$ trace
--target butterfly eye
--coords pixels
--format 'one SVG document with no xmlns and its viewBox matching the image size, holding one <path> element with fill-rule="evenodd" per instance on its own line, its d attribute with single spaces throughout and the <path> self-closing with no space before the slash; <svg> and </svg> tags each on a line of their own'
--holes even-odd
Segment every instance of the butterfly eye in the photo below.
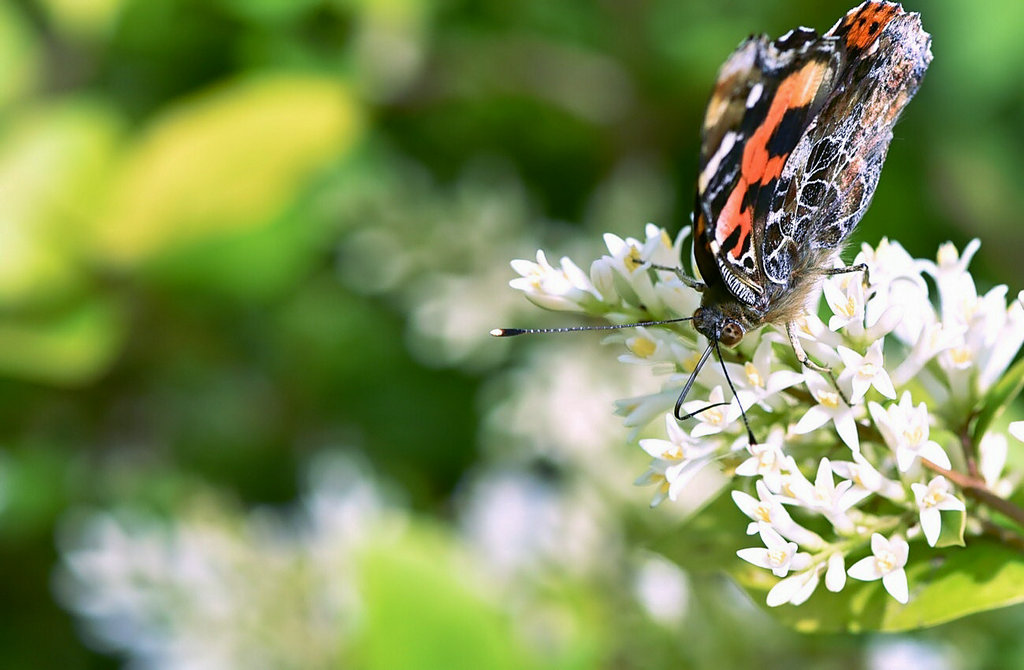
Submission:
<svg viewBox="0 0 1024 670">
<path fill-rule="evenodd" d="M 726 346 L 734 346 L 741 341 L 745 334 L 745 329 L 738 323 L 734 321 L 729 321 L 723 326 L 719 339 L 720 342 Z"/>
</svg>

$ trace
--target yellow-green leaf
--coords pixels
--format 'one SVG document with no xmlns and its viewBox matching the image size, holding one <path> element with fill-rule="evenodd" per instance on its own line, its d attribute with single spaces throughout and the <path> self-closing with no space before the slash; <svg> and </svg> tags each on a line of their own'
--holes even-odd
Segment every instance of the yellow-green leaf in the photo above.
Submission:
<svg viewBox="0 0 1024 670">
<path fill-rule="evenodd" d="M 97 241 L 99 253 L 115 264 L 131 266 L 168 250 L 232 231 L 242 231 L 268 224 L 293 201 L 319 169 L 345 156 L 360 134 L 360 110 L 346 87 L 336 79 L 311 75 L 279 74 L 229 83 L 175 105 L 153 121 L 124 158 L 112 190 L 109 207 L 100 223 Z"/>
<path fill-rule="evenodd" d="M 76 290 L 83 273 L 82 257 L 87 254 L 86 243 L 91 244 L 89 229 L 98 204 L 106 190 L 109 169 L 120 140 L 120 119 L 107 107 L 80 100 L 70 100 L 26 109 L 8 121 L 0 148 L 0 303 L 6 305 L 32 303 Z"/>
</svg>

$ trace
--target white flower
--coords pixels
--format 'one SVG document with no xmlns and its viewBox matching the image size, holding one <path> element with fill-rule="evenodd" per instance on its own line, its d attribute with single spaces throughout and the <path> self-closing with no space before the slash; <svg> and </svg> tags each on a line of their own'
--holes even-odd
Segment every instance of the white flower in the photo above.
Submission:
<svg viewBox="0 0 1024 670">
<path fill-rule="evenodd" d="M 903 538 L 897 535 L 888 540 L 879 533 L 873 533 L 871 540 L 871 549 L 873 555 L 862 559 L 849 568 L 848 573 L 850 577 L 863 581 L 870 581 L 881 579 L 884 587 L 892 597 L 902 604 L 906 604 L 909 599 L 908 584 L 904 567 L 908 559 L 909 545 Z"/>
<path fill-rule="evenodd" d="M 804 571 L 785 578 L 778 582 L 767 594 L 766 603 L 769 607 L 776 607 L 787 603 L 795 605 L 799 605 L 806 601 L 813 593 L 819 582 L 823 566 L 819 564 Z"/>
<path fill-rule="evenodd" d="M 826 588 L 832 592 L 839 592 L 844 588 L 846 581 L 846 573 L 843 553 L 836 552 L 829 556 L 827 563 L 827 569 L 825 577 Z"/>
<path fill-rule="evenodd" d="M 952 243 L 941 246 L 936 263 L 921 262 L 923 269 L 934 277 L 940 293 L 942 321 L 945 327 L 963 332 L 962 341 L 939 356 L 939 363 L 945 372 L 952 397 L 962 406 L 970 405 L 972 400 L 986 391 L 1000 377 L 1024 343 L 1024 310 L 1019 299 L 1006 306 L 1006 286 L 997 286 L 983 296 L 978 296 L 974 281 L 965 268 L 979 247 L 979 240 L 971 240 L 961 257 Z"/>
<path fill-rule="evenodd" d="M 855 505 L 872 494 L 877 494 L 895 501 L 899 501 L 905 498 L 904 488 L 897 482 L 886 478 L 860 453 L 853 453 L 853 462 L 835 461 L 831 463 L 833 471 L 839 476 L 852 482 L 853 486 L 845 493 L 842 504 L 847 508 Z"/>
<path fill-rule="evenodd" d="M 915 377 L 929 361 L 939 354 L 962 343 L 964 336 L 964 328 L 960 326 L 948 327 L 937 321 L 926 324 L 918 330 L 918 334 L 912 342 L 912 348 L 895 370 L 890 377 L 895 386 L 902 386 Z"/>
<path fill-rule="evenodd" d="M 725 403 L 723 390 L 721 386 L 716 386 L 711 392 L 706 401 L 701 400 L 684 402 L 681 409 L 687 414 L 697 412 L 693 417 L 697 422 L 689 434 L 694 438 L 703 437 L 720 433 L 728 428 L 734 420 L 733 414 L 738 415 L 738 409 L 733 411 L 734 403 Z M 711 407 L 703 411 L 699 411 L 706 407 Z M 723 406 L 713 406 L 721 403 Z"/>
<path fill-rule="evenodd" d="M 676 388 L 667 388 L 657 393 L 615 400 L 615 414 L 624 417 L 623 424 L 631 429 L 629 440 L 635 439 L 636 434 L 644 427 L 673 407 L 680 390 Z"/>
<path fill-rule="evenodd" d="M 639 486 L 655 485 L 655 492 L 650 502 L 650 507 L 656 507 L 668 497 L 669 492 L 671 485 L 666 476 L 666 472 L 670 462 L 659 459 L 653 459 L 647 470 L 634 481 L 634 485 Z"/>
<path fill-rule="evenodd" d="M 624 299 L 643 306 L 653 314 L 665 313 L 665 305 L 656 290 L 649 271 L 651 263 L 673 267 L 680 266 L 682 242 L 689 230 L 682 230 L 674 245 L 666 231 L 652 224 L 648 224 L 645 230 L 646 240 L 642 242 L 632 238 L 623 239 L 611 233 L 604 234 L 604 240 L 610 254 L 594 262 L 591 267 L 591 275 L 596 285 L 612 287 L 613 283 L 612 273 L 619 275 L 634 295 L 624 295 Z M 660 277 L 666 273 L 658 273 Z M 665 281 L 672 281 L 666 277 Z"/>
<path fill-rule="evenodd" d="M 585 305 L 601 300 L 601 296 L 585 273 L 567 257 L 561 258 L 560 269 L 550 265 L 543 251 L 538 250 L 536 263 L 522 259 L 512 261 L 511 266 L 522 277 L 510 281 L 510 286 L 523 291 L 532 302 L 547 309 L 565 311 L 576 311 L 584 309 Z"/>
<path fill-rule="evenodd" d="M 676 362 L 687 356 L 689 351 L 677 334 L 671 331 L 661 328 L 654 328 L 636 327 L 629 335 L 625 336 L 624 342 L 629 353 L 619 356 L 618 360 L 622 363 L 644 365 L 660 365 L 671 366 L 667 369 L 674 370 Z"/>
<path fill-rule="evenodd" d="M 792 429 L 795 434 L 805 434 L 817 429 L 830 421 L 834 423 L 838 434 L 846 445 L 855 452 L 859 450 L 859 442 L 853 409 L 844 401 L 839 393 L 818 373 L 808 370 L 804 374 L 808 390 L 818 403 L 810 408 Z"/>
<path fill-rule="evenodd" d="M 850 398 L 850 403 L 857 403 L 864 397 L 869 388 L 873 386 L 883 395 L 891 399 L 896 399 L 896 392 L 883 363 L 882 340 L 876 340 L 863 356 L 852 350 L 841 345 L 837 349 L 845 367 L 839 378 L 840 385 L 846 385 L 851 389 Z"/>
<path fill-rule="evenodd" d="M 812 485 L 797 469 L 787 478 L 785 489 L 792 501 L 807 509 L 817 512 L 829 520 L 839 532 L 847 533 L 853 530 L 853 523 L 846 514 L 844 495 L 854 484 L 845 479 L 836 487 L 829 458 L 821 458 L 815 480 Z"/>
<path fill-rule="evenodd" d="M 937 317 L 929 301 L 927 284 L 920 275 L 918 264 L 898 242 L 891 242 L 884 237 L 875 249 L 864 243 L 853 264 L 866 263 L 870 269 L 870 280 L 873 291 L 866 307 L 867 323 L 880 323 L 884 313 L 898 314 L 900 318 L 894 329 L 896 337 L 906 343 L 916 342 L 921 330 L 926 324 L 936 321 Z"/>
<path fill-rule="evenodd" d="M 989 334 L 987 343 L 983 351 L 982 364 L 978 379 L 978 393 L 984 393 L 1000 378 L 1014 359 L 1024 342 L 1024 306 L 1020 303 L 1023 292 L 1003 310 L 998 309 L 1002 305 L 997 305 L 995 324 L 999 328 Z"/>
<path fill-rule="evenodd" d="M 799 373 L 790 369 L 772 370 L 774 357 L 771 339 L 762 338 L 751 360 L 742 365 L 727 362 L 726 366 L 734 383 L 738 385 L 737 394 L 738 401 L 745 409 L 757 404 L 768 411 L 772 408 L 767 401 L 777 396 L 778 392 L 802 382 L 804 377 Z"/>
<path fill-rule="evenodd" d="M 1010 423 L 1008 427 L 1009 433 L 1018 440 L 1024 442 L 1024 421 L 1016 421 Z"/>
<path fill-rule="evenodd" d="M 936 476 L 926 485 L 918 483 L 912 483 L 911 488 L 914 494 L 920 513 L 920 524 L 929 545 L 934 546 L 939 537 L 941 530 L 941 517 L 940 510 L 966 510 L 963 502 L 951 494 L 949 482 L 942 476 Z"/>
<path fill-rule="evenodd" d="M 967 267 L 980 246 L 980 241 L 975 238 L 969 242 L 961 256 L 954 245 L 948 242 L 939 247 L 936 262 L 919 261 L 920 267 L 934 278 L 939 291 L 942 309 L 942 321 L 949 322 L 962 316 L 965 306 L 972 306 L 964 301 L 964 281 L 970 281 L 969 291 L 974 295 L 974 285 L 967 271 Z"/>
<path fill-rule="evenodd" d="M 1002 477 L 1003 470 L 1006 464 L 1008 452 L 1008 445 L 1006 436 L 1002 434 L 987 431 L 978 446 L 978 469 L 988 488 L 1001 497 L 1008 498 L 1013 491 L 1016 477 Z M 1014 426 L 1023 422 L 1010 423 L 1011 434 L 1019 432 L 1018 428 L 1024 428 L 1024 425 Z"/>
<path fill-rule="evenodd" d="M 759 530 L 759 524 L 766 523 L 770 525 L 787 538 L 803 546 L 813 549 L 824 548 L 825 543 L 820 536 L 796 523 L 782 505 L 781 499 L 770 491 L 762 480 L 758 480 L 755 485 L 758 498 L 753 497 L 741 491 L 732 491 L 731 495 L 738 508 L 753 521 L 748 525 L 747 534 L 753 534 Z"/>
<path fill-rule="evenodd" d="M 801 570 L 809 566 L 811 561 L 810 555 L 804 552 L 797 553 L 798 545 L 794 542 L 787 541 L 775 530 L 767 524 L 761 523 L 759 529 L 760 536 L 767 548 L 746 548 L 737 551 L 737 556 L 744 560 L 762 568 L 771 569 L 776 576 L 785 577 L 790 570 Z"/>
<path fill-rule="evenodd" d="M 926 405 L 922 402 L 917 407 L 913 407 L 910 392 L 906 390 L 898 404 L 894 403 L 886 410 L 876 403 L 870 403 L 869 408 L 871 415 L 887 443 L 895 452 L 898 467 L 901 472 L 907 472 L 919 458 L 923 458 L 945 469 L 951 469 L 950 460 L 940 445 L 929 439 L 929 418 Z"/>
<path fill-rule="evenodd" d="M 676 500 L 680 492 L 700 470 L 712 461 L 715 455 L 716 446 L 713 442 L 693 440 L 682 428 L 671 413 L 666 418 L 666 428 L 669 439 L 641 439 L 638 444 L 654 459 L 648 473 L 653 476 L 646 481 L 637 480 L 638 484 L 652 483 L 658 480 L 653 475 L 661 474 L 668 486 L 664 491 L 671 500 Z M 657 502 L 652 502 L 652 507 L 664 498 L 662 485 L 656 495 Z"/>
<path fill-rule="evenodd" d="M 860 273 L 849 273 L 840 275 L 825 281 L 822 286 L 824 296 L 826 301 L 833 313 L 828 324 L 829 329 L 833 331 L 846 328 L 850 335 L 857 336 L 863 334 L 863 327 L 865 312 L 865 299 L 863 281 Z"/>
<path fill-rule="evenodd" d="M 787 461 L 782 449 L 783 445 L 784 433 L 781 428 L 777 427 L 771 431 L 763 443 L 745 446 L 751 456 L 736 467 L 735 474 L 741 476 L 761 476 L 769 490 L 776 494 L 780 491 L 782 471 Z"/>
</svg>

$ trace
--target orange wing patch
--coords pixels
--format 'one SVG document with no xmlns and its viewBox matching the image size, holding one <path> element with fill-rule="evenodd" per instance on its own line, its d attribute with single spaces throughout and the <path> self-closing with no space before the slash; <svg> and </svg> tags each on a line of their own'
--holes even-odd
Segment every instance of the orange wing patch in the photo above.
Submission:
<svg viewBox="0 0 1024 670">
<path fill-rule="evenodd" d="M 896 15 L 900 9 L 900 5 L 884 2 L 867 2 L 846 15 L 838 27 L 837 34 L 844 34 L 844 41 L 848 48 L 865 49 L 876 39 L 883 29 Z"/>
<path fill-rule="evenodd" d="M 764 121 L 751 136 L 744 147 L 740 175 L 733 190 L 719 215 L 714 237 L 721 246 L 739 228 L 739 233 L 734 245 L 724 250 L 736 259 L 740 259 L 747 237 L 753 233 L 753 204 L 743 205 L 750 185 L 763 185 L 780 176 L 788 154 L 770 155 L 768 144 L 780 126 L 787 111 L 810 105 L 822 84 L 828 70 L 827 62 L 809 61 L 803 67 L 786 77 L 778 86 Z"/>
<path fill-rule="evenodd" d="M 739 228 L 739 235 L 734 246 L 724 250 L 738 260 L 742 253 L 746 239 L 753 231 L 753 207 L 743 208 L 743 202 L 748 189 L 749 183 L 744 176 L 740 176 L 724 207 L 719 215 L 715 231 L 715 238 L 719 245 L 723 245 L 728 238 Z"/>
<path fill-rule="evenodd" d="M 767 146 L 770 140 L 779 127 L 787 110 L 808 106 L 811 103 L 819 89 L 828 68 L 826 63 L 818 61 L 809 61 L 799 70 L 788 76 L 780 83 L 764 121 L 752 135 L 744 149 L 742 168 L 742 176 L 749 183 L 765 183 L 779 176 L 787 155 L 770 156 Z"/>
</svg>

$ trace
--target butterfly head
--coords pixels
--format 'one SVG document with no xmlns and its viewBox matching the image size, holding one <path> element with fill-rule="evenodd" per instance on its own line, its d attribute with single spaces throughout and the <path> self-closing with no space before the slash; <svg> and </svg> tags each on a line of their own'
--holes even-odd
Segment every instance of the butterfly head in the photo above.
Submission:
<svg viewBox="0 0 1024 670">
<path fill-rule="evenodd" d="M 717 305 L 700 306 L 693 314 L 693 327 L 712 342 L 717 342 L 730 347 L 737 345 L 743 338 L 747 330 L 745 323 L 738 315 L 731 315 Z"/>
</svg>

